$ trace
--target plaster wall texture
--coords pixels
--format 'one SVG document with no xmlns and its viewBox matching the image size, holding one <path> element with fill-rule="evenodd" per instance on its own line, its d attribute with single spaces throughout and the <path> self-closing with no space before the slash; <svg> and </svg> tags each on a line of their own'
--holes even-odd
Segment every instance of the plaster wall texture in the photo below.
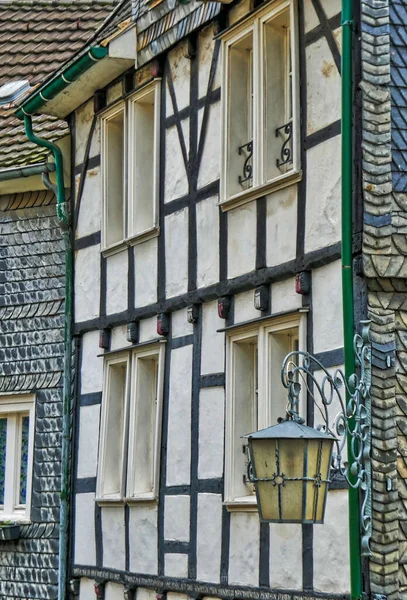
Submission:
<svg viewBox="0 0 407 600">
<path fill-rule="evenodd" d="M 152 317 L 150 318 L 140 320 L 139 333 L 140 342 L 150 341 L 158 338 L 157 329 L 157 317 Z"/>
<path fill-rule="evenodd" d="M 314 147 L 307 152 L 307 194 L 305 240 L 305 248 L 307 252 L 328 246 L 340 241 L 341 237 L 341 217 L 340 213 L 341 201 L 341 185 L 340 154 L 338 150 L 341 138 L 337 136 Z"/>
<path fill-rule="evenodd" d="M 127 325 L 120 325 L 122 326 L 115 327 L 111 329 L 110 349 L 112 350 L 124 348 L 125 347 L 131 345 L 131 342 L 128 342 L 126 338 L 127 330 Z"/>
<path fill-rule="evenodd" d="M 165 222 L 165 246 L 166 284 L 166 293 L 167 297 L 176 296 L 186 292 L 188 283 L 187 279 L 188 267 L 188 209 L 184 209 L 166 217 Z"/>
<path fill-rule="evenodd" d="M 332 18 L 333 16 L 338 15 L 341 11 L 341 3 L 336 0 L 323 0 L 322 3 L 323 8 L 326 15 L 328 19 Z"/>
<path fill-rule="evenodd" d="M 175 338 L 193 334 L 193 324 L 187 321 L 187 311 L 188 310 L 184 309 L 173 312 L 171 317 L 172 321 L 172 337 Z"/>
<path fill-rule="evenodd" d="M 206 133 L 198 179 L 198 188 L 202 187 L 216 180 L 220 177 L 221 152 L 221 137 L 219 134 L 221 130 L 221 103 L 219 102 L 210 105 L 208 121 L 206 129 Z M 198 114 L 198 129 L 201 133 L 202 119 L 203 119 L 204 109 L 201 109 Z"/>
<path fill-rule="evenodd" d="M 249 513 L 241 513 L 237 512 L 230 515 L 230 543 L 229 566 L 229 584 L 257 585 L 259 578 L 259 520 L 257 512 Z"/>
<path fill-rule="evenodd" d="M 228 212 L 228 278 L 232 278 L 254 270 L 256 258 L 256 203 L 252 202 Z"/>
<path fill-rule="evenodd" d="M 292 524 L 270 524 L 270 588 L 302 590 L 302 529 L 300 525 Z"/>
<path fill-rule="evenodd" d="M 237 323 L 258 318 L 261 314 L 254 306 L 254 290 L 249 290 L 249 291 L 234 295 L 234 317 L 235 323 Z"/>
<path fill-rule="evenodd" d="M 165 173 L 165 202 L 169 202 L 188 193 L 188 181 L 183 156 L 176 126 L 167 129 L 165 142 L 166 146 Z"/>
<path fill-rule="evenodd" d="M 75 126 L 75 164 L 79 165 L 83 162 L 87 143 L 94 113 L 93 106 L 93 99 L 90 100 L 78 108 L 75 113 L 75 117 L 76 121 Z M 91 150 L 90 157 L 94 156 L 100 152 L 99 126 L 98 128 L 98 135 L 94 136 L 93 140 L 96 142 Z"/>
<path fill-rule="evenodd" d="M 97 167 L 92 169 L 88 169 L 84 182 L 84 186 L 80 206 L 78 224 L 76 231 L 76 237 L 79 238 L 90 234 L 99 231 L 101 227 L 101 220 L 99 208 L 101 197 L 101 175 L 100 168 Z M 79 186 L 80 176 L 76 176 L 76 183 Z"/>
<path fill-rule="evenodd" d="M 129 565 L 132 572 L 141 573 L 153 574 L 157 572 L 157 507 L 140 504 L 130 507 L 129 531 L 130 549 Z"/>
<path fill-rule="evenodd" d="M 191 62 L 185 55 L 184 43 L 181 43 L 168 54 L 168 59 L 172 75 L 174 89 L 177 100 L 177 107 L 179 111 L 189 105 L 189 98 L 190 88 L 189 84 L 191 68 Z M 167 96 L 167 115 L 172 114 L 173 109 L 169 93 Z"/>
<path fill-rule="evenodd" d="M 199 98 L 204 97 L 207 92 L 209 76 L 214 46 L 213 44 L 214 28 L 212 24 L 210 24 L 201 31 L 199 36 L 198 55 L 199 62 L 198 85 L 198 90 Z M 214 90 L 220 87 L 221 83 L 221 64 L 218 60 L 213 83 L 213 88 Z"/>
<path fill-rule="evenodd" d="M 83 406 L 79 408 L 79 435 L 77 455 L 77 478 L 95 477 L 97 472 L 98 446 L 100 411 L 100 405 L 94 405 L 90 406 Z"/>
<path fill-rule="evenodd" d="M 198 501 L 197 548 L 197 580 L 212 582 L 216 583 L 219 582 L 220 576 L 221 543 L 221 536 L 219 535 L 222 525 L 222 497 L 218 494 L 198 494 Z"/>
<path fill-rule="evenodd" d="M 100 245 L 85 248 L 77 251 L 75 259 L 75 289 L 74 300 L 75 320 L 78 322 L 96 318 L 99 314 L 100 290 Z"/>
<path fill-rule="evenodd" d="M 340 261 L 336 261 L 330 264 L 313 271 L 312 276 L 313 304 L 314 353 L 341 348 L 343 345 L 342 305 L 341 294 L 341 279 L 342 273 Z"/>
<path fill-rule="evenodd" d="M 198 478 L 203 479 L 221 477 L 223 473 L 224 431 L 224 400 L 225 396 L 224 389 L 220 387 L 214 387 L 212 388 L 205 388 L 200 391 L 199 416 L 199 445 L 198 468 Z"/>
<path fill-rule="evenodd" d="M 201 358 L 201 374 L 215 373 L 224 371 L 224 333 L 217 333 L 217 330 L 224 327 L 224 321 L 218 317 L 218 312 L 217 300 L 203 304 L 202 309 L 202 336 L 201 345 L 202 349 Z"/>
<path fill-rule="evenodd" d="M 125 534 L 124 511 L 124 507 L 105 506 L 101 508 L 101 516 L 103 543 L 103 567 L 110 568 L 121 570 L 125 570 Z"/>
<path fill-rule="evenodd" d="M 304 0 L 303 4 L 305 28 L 305 32 L 307 33 L 312 30 L 316 28 L 319 24 L 319 20 L 316 12 L 313 6 L 312 0 Z"/>
<path fill-rule="evenodd" d="M 291 186 L 278 191 L 267 197 L 266 248 L 266 258 L 267 266 L 272 266 L 284 263 L 295 258 L 296 254 L 297 211 L 297 186 Z"/>
<path fill-rule="evenodd" d="M 306 52 L 307 88 L 307 134 L 309 135 L 337 120 L 341 118 L 341 78 L 333 58 L 331 51 L 325 38 L 322 38 L 307 47 Z"/>
<path fill-rule="evenodd" d="M 182 554 L 166 553 L 165 558 L 165 575 L 169 577 L 182 578 L 187 578 L 188 574 L 188 555 Z"/>
<path fill-rule="evenodd" d="M 107 286 L 108 292 L 106 296 L 106 311 L 108 315 L 126 310 L 128 305 L 128 293 L 127 289 L 128 275 L 128 256 L 127 251 L 123 251 L 106 258 L 106 268 Z"/>
<path fill-rule="evenodd" d="M 188 484 L 190 480 L 191 427 L 191 388 L 192 366 L 192 346 L 186 346 L 171 352 L 170 386 L 169 393 L 169 409 L 167 455 L 167 485 L 177 485 Z"/>
<path fill-rule="evenodd" d="M 136 592 L 136 596 L 135 600 L 156 600 L 156 590 L 145 588 L 137 588 Z"/>
<path fill-rule="evenodd" d="M 93 600 L 95 595 L 94 586 L 94 580 L 86 578 L 81 578 L 80 583 L 80 587 L 79 600 Z"/>
<path fill-rule="evenodd" d="M 348 514 L 348 502 L 346 490 L 333 490 L 328 493 L 324 526 L 321 535 L 314 535 L 314 585 L 316 591 L 335 592 L 339 590 L 349 591 L 349 567 Z M 341 565 L 341 568 L 327 568 L 327 565 L 336 565 Z"/>
<path fill-rule="evenodd" d="M 123 600 L 123 591 L 124 589 L 123 585 L 115 583 L 110 582 L 106 584 L 105 589 L 105 600 Z"/>
<path fill-rule="evenodd" d="M 197 231 L 197 287 L 205 287 L 219 281 L 219 211 L 217 207 L 218 198 L 214 196 L 198 203 L 196 209 Z"/>
<path fill-rule="evenodd" d="M 172 496 L 168 495 L 165 497 L 164 522 L 164 538 L 167 540 L 188 542 L 190 537 L 189 533 L 190 519 L 190 499 L 189 495 L 185 496 Z"/>
<path fill-rule="evenodd" d="M 92 565 L 96 565 L 96 555 L 95 534 L 94 525 L 95 521 L 94 514 L 94 505 L 95 493 L 76 494 L 75 503 L 75 541 L 74 556 L 75 564 Z"/>
<path fill-rule="evenodd" d="M 117 100 L 122 96 L 123 92 L 123 86 L 121 81 L 119 81 L 119 82 L 109 87 L 107 91 L 106 97 L 106 101 L 107 105 L 109 105 Z"/>
<path fill-rule="evenodd" d="M 272 315 L 281 312 L 300 309 L 302 305 L 302 296 L 296 293 L 295 288 L 295 278 L 294 277 L 271 284 L 271 301 Z"/>
<path fill-rule="evenodd" d="M 135 307 L 145 306 L 156 301 L 157 297 L 157 239 L 151 239 L 139 244 L 134 247 L 135 281 Z"/>
<path fill-rule="evenodd" d="M 82 357 L 81 380 L 81 386 L 80 393 L 85 394 L 94 392 L 98 392 L 102 390 L 103 376 L 103 358 L 96 356 L 100 353 L 99 344 L 99 332 L 97 331 L 86 332 L 82 337 Z"/>
</svg>

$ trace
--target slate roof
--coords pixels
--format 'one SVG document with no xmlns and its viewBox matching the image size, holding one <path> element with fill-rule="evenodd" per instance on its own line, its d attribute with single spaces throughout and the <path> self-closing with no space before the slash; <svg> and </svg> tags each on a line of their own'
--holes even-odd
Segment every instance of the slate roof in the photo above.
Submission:
<svg viewBox="0 0 407 600">
<path fill-rule="evenodd" d="M 34 1 L 7 1 L 1 0 L 0 5 L 0 86 L 11 81 L 28 79 L 32 86 L 37 86 L 56 71 L 80 49 L 94 35 L 96 30 L 114 9 L 117 2 L 105 0 L 78 0 L 61 2 L 44 0 Z M 0 169 L 40 162 L 44 161 L 48 153 L 27 141 L 22 123 L 13 116 L 14 108 L 0 107 Z M 34 117 L 34 130 L 47 139 L 57 140 L 67 133 L 66 123 L 47 116 Z"/>
<path fill-rule="evenodd" d="M 391 100 L 392 142 L 392 168 L 393 190 L 397 192 L 407 192 L 407 0 L 392 0 L 390 4 L 390 35 L 391 57 Z"/>
</svg>

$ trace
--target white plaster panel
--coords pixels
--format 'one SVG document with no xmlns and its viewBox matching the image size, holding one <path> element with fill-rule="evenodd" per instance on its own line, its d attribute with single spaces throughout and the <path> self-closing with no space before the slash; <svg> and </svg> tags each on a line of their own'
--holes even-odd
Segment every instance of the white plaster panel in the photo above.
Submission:
<svg viewBox="0 0 407 600">
<path fill-rule="evenodd" d="M 168 600 L 189 600 L 189 597 L 186 595 L 181 593 L 175 592 L 168 592 L 167 595 Z M 169 595 L 169 599 L 168 597 Z"/>
<path fill-rule="evenodd" d="M 176 48 L 169 53 L 168 59 L 171 70 L 171 72 L 178 110 L 184 108 L 189 105 L 190 93 L 190 80 L 191 60 L 184 56 L 184 48 L 183 43 L 179 43 Z M 171 97 L 167 88 L 166 98 L 167 96 L 167 116 L 173 114 L 173 107 Z"/>
<path fill-rule="evenodd" d="M 112 350 L 120 349 L 131 345 L 131 342 L 128 342 L 126 338 L 127 332 L 127 325 L 120 325 L 122 326 L 115 327 L 111 329 L 111 333 L 110 348 Z"/>
<path fill-rule="evenodd" d="M 176 296 L 187 292 L 188 280 L 188 209 L 184 209 L 168 216 L 165 218 L 166 274 L 166 293 L 167 297 Z"/>
<path fill-rule="evenodd" d="M 192 367 L 192 346 L 188 345 L 172 351 L 171 356 L 169 403 L 168 438 L 167 447 L 167 485 L 176 485 L 189 484 L 190 480 L 191 423 L 191 389 Z"/>
<path fill-rule="evenodd" d="M 302 590 L 302 530 L 301 525 L 291 524 L 270 524 L 270 587 L 274 588 Z"/>
<path fill-rule="evenodd" d="M 305 246 L 307 252 L 328 246 L 340 241 L 341 233 L 341 179 L 340 162 L 341 158 L 340 147 L 340 136 L 337 136 L 316 146 L 307 152 L 307 188 L 306 211 Z"/>
<path fill-rule="evenodd" d="M 249 513 L 238 512 L 230 514 L 230 544 L 229 567 L 229 584 L 254 585 L 258 585 L 259 573 L 259 518 L 257 512 Z"/>
<path fill-rule="evenodd" d="M 182 152 L 177 129 L 174 125 L 166 131 L 166 135 L 165 182 L 165 190 L 164 194 L 166 203 L 188 193 L 188 181 Z"/>
<path fill-rule="evenodd" d="M 222 515 L 222 499 L 221 495 L 211 494 L 198 494 L 198 500 L 197 533 L 197 580 L 219 583 L 220 575 L 221 545 Z"/>
<path fill-rule="evenodd" d="M 155 238 L 134 246 L 135 268 L 135 307 L 145 306 L 157 301 L 157 238 Z"/>
<path fill-rule="evenodd" d="M 322 3 L 323 9 L 328 19 L 329 19 L 334 16 L 341 13 L 341 4 L 340 0 L 322 0 Z"/>
<path fill-rule="evenodd" d="M 208 120 L 206 124 L 206 133 L 198 177 L 198 188 L 202 187 L 216 180 L 220 177 L 221 138 L 221 103 L 217 102 L 209 106 Z M 198 114 L 198 130 L 201 136 L 203 135 L 202 128 L 202 122 L 205 109 L 201 108 Z"/>
<path fill-rule="evenodd" d="M 87 143 L 92 122 L 94 114 L 93 107 L 93 98 L 76 110 L 75 117 L 76 120 L 75 125 L 75 166 L 83 163 Z M 93 157 L 93 154 L 89 155 Z"/>
<path fill-rule="evenodd" d="M 251 290 L 235 295 L 234 300 L 234 319 L 235 323 L 243 322 L 249 320 L 259 318 L 261 314 L 254 306 L 254 290 Z"/>
<path fill-rule="evenodd" d="M 219 208 L 217 207 L 218 197 L 212 197 L 201 201 L 196 206 L 197 234 L 197 287 L 204 287 L 210 285 L 219 281 Z"/>
<path fill-rule="evenodd" d="M 243 206 L 238 207 L 228 212 L 228 278 L 232 278 L 255 270 L 256 248 L 256 202 L 251 202 Z"/>
<path fill-rule="evenodd" d="M 349 563 L 348 518 L 348 496 L 346 490 L 333 490 L 328 493 L 323 533 L 314 536 L 314 590 L 341 594 L 349 592 Z M 340 565 L 340 568 L 327 568 L 327 565 L 335 565 Z"/>
<path fill-rule="evenodd" d="M 101 227 L 101 177 L 100 168 L 98 167 L 93 169 L 89 169 L 86 173 L 84 184 L 83 192 L 81 200 L 77 226 L 75 234 L 77 238 L 99 231 Z M 75 180 L 78 186 L 80 178 L 78 176 Z"/>
<path fill-rule="evenodd" d="M 295 278 L 290 278 L 279 282 L 273 283 L 271 289 L 271 300 L 272 312 L 273 314 L 292 310 L 296 310 L 302 306 L 302 296 L 295 291 Z"/>
<path fill-rule="evenodd" d="M 94 600 L 95 596 L 95 592 L 94 587 L 95 581 L 91 579 L 85 578 L 81 578 L 80 581 L 80 585 L 79 600 Z"/>
<path fill-rule="evenodd" d="M 103 358 L 97 355 L 102 351 L 99 347 L 99 331 L 92 331 L 83 334 L 82 341 L 82 356 L 81 379 L 81 386 L 80 393 L 84 394 L 102 391 L 103 383 Z"/>
<path fill-rule="evenodd" d="M 187 309 L 183 309 L 173 312 L 171 317 L 172 319 L 172 334 L 173 338 L 178 337 L 189 335 L 193 334 L 193 324 L 187 321 Z"/>
<path fill-rule="evenodd" d="M 157 331 L 157 317 L 155 316 L 150 318 L 141 320 L 139 326 L 139 336 L 140 342 L 148 341 L 159 338 Z"/>
<path fill-rule="evenodd" d="M 112 85 L 108 87 L 106 95 L 107 105 L 109 105 L 120 98 L 122 98 L 121 97 L 123 93 L 123 86 L 121 81 L 120 81 L 114 85 Z"/>
<path fill-rule="evenodd" d="M 156 600 L 156 597 L 157 591 L 155 590 L 144 588 L 137 588 L 136 595 L 136 600 Z"/>
<path fill-rule="evenodd" d="M 312 271 L 313 306 L 314 352 L 321 352 L 338 348 L 343 347 L 342 303 L 341 292 L 342 287 L 341 278 L 342 273 L 340 261 L 336 261 L 328 265 Z"/>
<path fill-rule="evenodd" d="M 190 537 L 190 496 L 173 496 L 167 495 L 165 498 L 165 504 L 164 537 L 167 540 L 188 542 Z"/>
<path fill-rule="evenodd" d="M 103 541 L 103 566 L 107 568 L 112 568 L 121 570 L 125 570 L 125 534 L 124 507 L 106 506 L 101 509 L 102 513 L 101 517 Z"/>
<path fill-rule="evenodd" d="M 123 600 L 124 594 L 124 586 L 121 584 L 110 582 L 109 581 L 106 585 L 105 590 L 105 597 L 104 595 L 105 600 Z"/>
<path fill-rule="evenodd" d="M 318 26 L 320 22 L 317 15 L 312 3 L 312 0 L 303 0 L 304 21 L 305 31 L 306 33 Z"/>
<path fill-rule="evenodd" d="M 106 258 L 106 310 L 107 314 L 113 314 L 127 310 L 128 304 L 128 255 L 127 251 L 123 251 Z"/>
<path fill-rule="evenodd" d="M 221 477 L 223 473 L 224 430 L 224 388 L 216 387 L 204 388 L 200 390 L 199 420 L 199 443 L 198 476 L 201 479 L 205 479 Z"/>
<path fill-rule="evenodd" d="M 201 357 L 201 374 L 224 372 L 224 333 L 217 333 L 217 330 L 224 328 L 225 324 L 224 320 L 220 319 L 218 315 L 218 306 L 217 301 L 202 304 L 202 337 L 201 344 L 202 348 Z"/>
<path fill-rule="evenodd" d="M 94 523 L 95 523 L 94 512 L 94 493 L 87 493 L 85 494 L 77 494 L 75 498 L 75 541 L 74 558 L 75 564 L 93 566 L 96 564 L 96 549 Z"/>
<path fill-rule="evenodd" d="M 307 96 L 307 133 L 308 135 L 324 127 L 341 118 L 341 81 L 339 73 L 325 37 L 321 37 L 320 39 L 306 47 Z"/>
<path fill-rule="evenodd" d="M 95 477 L 97 473 L 97 465 L 98 449 L 99 431 L 100 405 L 93 405 L 80 407 L 79 412 L 79 434 L 78 457 L 77 478 L 91 477 Z"/>
<path fill-rule="evenodd" d="M 214 47 L 213 39 L 214 35 L 213 25 L 212 24 L 203 29 L 199 36 L 198 51 L 199 68 L 198 75 L 198 80 L 199 98 L 207 96 L 209 76 L 212 63 L 212 58 Z M 217 65 L 212 88 L 214 90 L 221 86 L 221 53 L 219 53 Z"/>
<path fill-rule="evenodd" d="M 138 573 L 154 574 L 157 573 L 157 506 L 146 505 L 140 504 L 130 507 L 129 532 L 130 547 L 129 551 L 130 571 Z M 136 598 L 140 599 L 138 593 Z M 152 600 L 155 600 L 155 594 Z"/>
<path fill-rule="evenodd" d="M 267 265 L 272 266 L 284 263 L 296 257 L 297 210 L 297 185 L 293 185 L 273 193 L 267 198 L 266 237 L 267 242 L 266 255 Z"/>
<path fill-rule="evenodd" d="M 165 575 L 168 577 L 172 577 L 187 578 L 188 574 L 188 556 L 185 554 L 178 554 L 167 553 L 165 556 Z M 178 596 L 182 596 L 183 598 L 187 597 L 181 594 L 176 594 Z M 171 593 L 171 597 L 172 596 L 176 595 Z M 168 600 L 168 593 L 167 598 Z"/>
<path fill-rule="evenodd" d="M 340 52 L 342 52 L 342 27 L 338 27 L 337 29 L 333 30 L 333 35 L 337 45 Z"/>
<path fill-rule="evenodd" d="M 75 321 L 78 322 L 95 318 L 99 316 L 100 293 L 100 245 L 93 246 L 76 251 L 75 256 L 75 293 L 74 297 L 75 309 Z"/>
</svg>

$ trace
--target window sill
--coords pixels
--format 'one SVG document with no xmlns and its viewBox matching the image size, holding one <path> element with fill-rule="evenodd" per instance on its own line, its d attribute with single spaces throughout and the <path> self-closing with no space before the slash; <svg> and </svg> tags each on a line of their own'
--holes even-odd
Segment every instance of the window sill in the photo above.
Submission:
<svg viewBox="0 0 407 600">
<path fill-rule="evenodd" d="M 142 495 L 135 497 L 133 497 L 126 499 L 126 503 L 130 506 L 133 506 L 141 504 L 139 503 L 146 504 L 150 504 L 155 505 L 158 501 L 157 497 L 153 496 L 150 494 L 144 494 L 146 495 Z"/>
<path fill-rule="evenodd" d="M 8 524 L 4 525 L 0 524 L 0 541 L 9 541 L 19 539 L 20 535 L 20 523 L 14 523 L 12 524 Z"/>
<path fill-rule="evenodd" d="M 302 178 L 302 170 L 298 171 L 295 171 L 282 175 L 267 183 L 241 192 L 219 203 L 222 210 L 224 212 L 245 204 L 260 197 L 267 195 L 299 182 Z"/>
<path fill-rule="evenodd" d="M 108 257 L 123 251 L 129 247 L 137 245 L 156 237 L 158 237 L 159 233 L 159 227 L 154 227 L 132 236 L 125 240 L 116 243 L 102 250 L 102 254 L 104 257 Z"/>
<path fill-rule="evenodd" d="M 235 500 L 225 501 L 223 504 L 229 512 L 258 512 L 256 497 L 252 496 L 237 498 Z"/>
<path fill-rule="evenodd" d="M 126 502 L 123 498 L 95 498 L 95 502 L 100 506 L 124 506 Z"/>
</svg>

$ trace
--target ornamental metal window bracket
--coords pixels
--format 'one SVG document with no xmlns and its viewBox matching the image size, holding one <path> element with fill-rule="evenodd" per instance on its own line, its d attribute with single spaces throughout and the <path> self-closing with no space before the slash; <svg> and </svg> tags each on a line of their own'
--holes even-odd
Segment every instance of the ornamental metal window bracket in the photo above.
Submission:
<svg viewBox="0 0 407 600">
<path fill-rule="evenodd" d="M 293 161 L 291 146 L 292 135 L 293 131 L 293 125 L 291 120 L 289 122 L 275 129 L 275 134 L 276 138 L 283 135 L 284 139 L 282 146 L 280 154 L 280 158 L 276 160 L 276 165 L 278 169 L 285 165 L 291 164 Z"/>
<path fill-rule="evenodd" d="M 370 321 L 361 321 L 362 333 L 354 335 L 354 352 L 359 374 L 354 373 L 347 380 L 342 370 L 338 369 L 332 374 L 312 355 L 307 352 L 299 351 L 290 352 L 282 362 L 281 378 L 283 386 L 288 390 L 288 399 L 286 420 L 302 424 L 306 422 L 299 414 L 300 395 L 303 385 L 323 420 L 323 424 L 318 425 L 314 428 L 335 438 L 331 469 L 342 474 L 350 487 L 361 490 L 361 556 L 371 556 L 370 543 L 372 528 L 372 484 L 370 455 L 371 451 L 371 343 L 369 337 Z M 276 485 L 284 485 L 284 474 L 278 473 L 267 479 L 256 479 L 250 460 L 247 468 L 246 481 L 254 483 L 267 480 Z M 330 424 L 329 407 L 334 404 L 339 405 L 340 411 Z M 343 458 L 343 451 L 348 439 L 348 455 L 346 463 Z M 346 401 L 342 399 L 341 390 L 346 392 Z M 318 485 L 316 475 L 314 485 Z"/>
<path fill-rule="evenodd" d="M 238 180 L 241 185 L 252 179 L 253 175 L 252 159 L 253 155 L 253 140 L 249 141 L 249 142 L 238 147 L 238 154 L 245 156 L 243 167 L 243 177 L 239 174 Z"/>
</svg>

